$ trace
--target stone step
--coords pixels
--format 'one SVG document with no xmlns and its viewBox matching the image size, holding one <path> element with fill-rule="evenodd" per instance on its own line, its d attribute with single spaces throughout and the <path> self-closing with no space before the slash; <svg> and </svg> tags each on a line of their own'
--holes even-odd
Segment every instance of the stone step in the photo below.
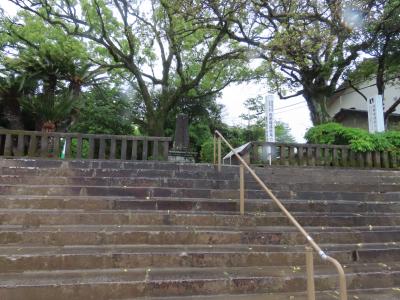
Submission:
<svg viewBox="0 0 400 300">
<path fill-rule="evenodd" d="M 83 186 L 79 185 L 73 186 L 41 185 L 0 185 L 0 193 L 4 195 L 34 195 L 57 196 L 116 196 L 149 197 L 202 198 L 231 199 L 239 199 L 239 190 L 235 189 L 212 189 L 190 188 L 147 187 L 131 187 L 125 186 L 121 187 L 103 186 Z M 390 192 L 386 193 L 372 192 L 333 192 L 315 191 L 297 192 L 284 190 L 272 191 L 280 199 L 295 199 L 326 200 L 330 201 L 341 200 L 366 201 L 400 201 L 400 192 Z M 245 197 L 249 199 L 267 199 L 270 197 L 263 191 L 246 189 L 245 193 Z"/>
<path fill-rule="evenodd" d="M 140 245 L 103 245 L 95 246 L 91 245 L 56 247 L 37 247 L 26 245 L 19 245 L 14 247 L 0 246 L 0 269 L 2 273 L 35 271 L 87 269 L 140 268 L 227 267 L 293 266 L 304 268 L 305 261 L 304 246 L 272 245 L 268 246 L 254 245 L 216 245 L 212 247 L 197 245 L 180 245 L 170 246 L 154 245 L 150 246 Z M 360 264 L 374 262 L 389 266 L 395 261 L 400 261 L 400 245 L 388 244 L 372 244 L 320 245 L 327 253 L 346 265 L 356 262 Z M 319 259 L 318 255 L 314 254 L 314 264 L 318 266 L 325 263 Z"/>
<path fill-rule="evenodd" d="M 32 226 L 49 225 L 160 225 L 183 225 L 206 226 L 228 226 L 232 227 L 249 226 L 279 226 L 291 224 L 288 218 L 282 213 L 277 212 L 249 213 L 242 216 L 238 215 L 210 212 L 182 211 L 142 211 L 110 210 L 99 210 L 90 212 L 86 212 L 81 210 L 70 210 L 66 209 L 58 210 L 28 209 L 0 209 L 0 224 Z M 393 226 L 400 225 L 400 213 L 368 213 L 364 214 L 356 213 L 337 213 L 299 212 L 292 212 L 292 214 L 301 225 L 306 226 Z"/>
<path fill-rule="evenodd" d="M 222 295 L 200 296 L 188 296 L 166 297 L 150 297 L 140 298 L 118 299 L 110 299 L 113 300 L 186 300 L 308 300 L 306 293 L 292 292 L 294 293 L 274 293 L 252 294 L 231 295 L 226 294 Z M 348 290 L 348 299 L 355 300 L 359 299 L 366 300 L 392 300 L 400 298 L 400 288 L 394 287 L 393 288 L 381 289 Z M 316 293 L 316 298 L 319 300 L 338 300 L 338 291 L 321 291 Z"/>
<path fill-rule="evenodd" d="M 231 228 L 214 226 L 210 227 L 204 226 L 163 226 L 115 225 L 69 225 L 28 227 L 12 225 L 0 225 L 0 244 L 7 245 L 25 244 L 62 246 L 67 245 L 134 244 L 161 245 L 187 244 L 210 245 L 233 244 L 275 244 L 284 245 L 305 244 L 305 239 L 293 226 L 283 227 L 276 226 L 270 227 L 253 227 Z M 385 243 L 400 240 L 400 227 L 392 226 L 364 226 L 360 227 L 305 227 L 317 243 Z"/>
<path fill-rule="evenodd" d="M 154 161 L 129 161 L 107 160 L 91 160 L 87 159 L 79 160 L 62 160 L 35 158 L 33 159 L 0 159 L 0 165 L 4 167 L 23 167 L 40 168 L 44 169 L 49 168 L 69 168 L 74 169 L 78 168 L 101 169 L 149 169 L 172 170 L 199 170 L 204 171 L 215 170 L 216 166 L 211 164 L 201 164 Z M 276 175 L 290 174 L 295 175 L 299 175 L 307 173 L 317 174 L 318 175 L 322 173 L 331 176 L 345 173 L 349 176 L 380 177 L 378 176 L 398 176 L 399 170 L 377 169 L 370 169 L 319 167 L 295 167 L 279 166 L 253 167 L 256 171 L 267 174 Z M 224 173 L 231 172 L 235 172 L 239 166 L 222 165 L 222 170 Z"/>
<path fill-rule="evenodd" d="M 54 168 L 20 167 L 17 166 L 5 167 L 0 159 L 0 174 L 4 175 L 37 176 L 41 177 L 46 176 L 52 177 L 57 176 L 90 177 L 145 177 L 149 178 L 158 177 L 168 178 L 230 180 L 237 180 L 239 175 L 238 167 L 233 167 L 223 168 L 223 172 L 218 172 L 215 167 L 210 165 L 182 166 L 177 169 L 165 169 L 162 165 L 154 167 L 154 164 L 139 163 L 136 168 L 93 168 L 76 168 L 66 167 L 62 168 L 58 167 Z M 400 183 L 399 172 L 385 171 L 375 174 L 374 172 L 370 173 L 364 170 L 360 172 L 355 172 L 347 169 L 330 174 L 329 170 L 292 168 L 285 168 L 281 170 L 260 168 L 254 169 L 263 181 L 270 183 L 283 183 L 282 178 L 285 178 L 284 183 L 295 184 L 310 183 L 356 185 L 370 185 L 376 187 L 382 184 L 387 185 L 395 185 Z M 246 173 L 246 181 L 250 183 L 255 183 L 254 178 Z"/>
<path fill-rule="evenodd" d="M 0 185 L 0 193 L 3 195 L 35 195 L 58 196 L 116 196 L 147 197 L 169 197 L 208 198 L 215 198 L 219 199 L 224 198 L 238 198 L 240 192 L 236 189 L 199 189 L 189 188 L 147 187 L 131 187 L 125 186 L 121 187 L 105 186 L 83 186 L 79 185 L 73 186 L 43 185 Z M 246 197 L 251 198 L 265 198 L 269 196 L 264 191 L 256 190 L 245 190 Z M 292 194 L 288 191 L 275 191 L 277 196 L 283 198 L 288 198 Z"/>
<path fill-rule="evenodd" d="M 164 187 L 187 188 L 231 189 L 239 189 L 239 180 L 220 180 L 216 179 L 182 178 L 150 177 L 100 177 L 50 176 L 40 176 L 34 175 L 30 176 L 24 175 L 0 175 L 0 184 L 5 185 L 49 185 L 72 186 L 76 185 L 85 186 L 90 186 L 139 187 Z M 397 184 L 341 184 L 333 182 L 329 183 L 284 183 L 266 182 L 269 188 L 275 190 L 287 190 L 299 192 L 302 191 L 334 191 L 357 192 L 398 192 L 400 189 Z M 248 181 L 245 185 L 245 189 L 258 190 L 262 189 L 260 185 L 254 181 Z"/>
<path fill-rule="evenodd" d="M 228 213 L 237 214 L 239 210 L 239 201 L 232 199 L 171 198 L 167 197 L 138 198 L 119 196 L 110 197 L 102 196 L 48 196 L 0 195 L 0 208 L 5 209 L 70 209 L 93 210 L 119 209 L 122 210 L 170 210 L 171 213 L 183 210 L 188 211 L 223 213 Z M 344 212 L 357 214 L 372 213 L 400 213 L 400 201 L 352 201 L 342 200 L 330 201 L 325 200 L 283 199 L 279 200 L 292 212 L 312 212 L 329 213 L 336 212 L 340 213 Z M 260 213 L 269 212 L 279 212 L 279 208 L 269 199 L 245 199 L 245 206 L 246 212 Z"/>
<path fill-rule="evenodd" d="M 155 296 L 179 296 L 256 293 L 291 292 L 304 292 L 306 286 L 304 269 L 289 267 L 227 268 L 219 268 L 139 269 L 123 269 L 29 272 L 21 274 L 0 274 L 0 298 L 9 300 L 22 299 L 28 295 L 30 300 L 65 299 L 101 299 Z M 398 263 L 393 263 L 391 267 L 378 264 L 350 265 L 345 268 L 348 280 L 349 289 L 374 288 L 395 288 L 399 285 L 400 275 Z M 330 266 L 316 268 L 316 289 L 324 291 L 336 289 L 337 279 L 334 269 Z"/>
</svg>

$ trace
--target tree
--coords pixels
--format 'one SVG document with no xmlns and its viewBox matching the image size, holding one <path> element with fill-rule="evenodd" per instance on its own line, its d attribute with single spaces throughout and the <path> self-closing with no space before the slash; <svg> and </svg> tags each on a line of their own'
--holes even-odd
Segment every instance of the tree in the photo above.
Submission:
<svg viewBox="0 0 400 300">
<path fill-rule="evenodd" d="M 42 19 L 21 11 L 14 19 L 2 17 L 1 27 L 2 43 L 4 49 L 8 50 L 7 54 L 2 56 L 3 74 L 5 78 L 14 78 L 19 80 L 18 84 L 13 93 L 3 91 L 5 107 L 14 112 L 14 116 L 19 116 L 24 112 L 34 118 L 36 122 L 36 129 L 44 129 L 55 130 L 57 125 L 66 120 L 71 121 L 74 103 L 80 98 L 83 86 L 89 86 L 98 80 L 98 76 L 106 71 L 98 68 L 93 68 L 89 62 L 86 46 L 81 42 L 65 35 L 62 30 L 46 25 Z M 6 114 L 8 119 L 12 120 L 11 114 Z M 29 86 L 29 94 L 25 91 Z M 17 127 L 21 127 L 20 123 Z"/>
<path fill-rule="evenodd" d="M 75 104 L 74 100 L 71 93 L 67 92 L 63 94 L 53 95 L 49 95 L 45 93 L 37 95 L 32 95 L 26 96 L 22 99 L 21 104 L 23 110 L 28 114 L 32 115 L 38 125 L 42 131 L 49 132 L 53 132 L 57 129 L 61 122 L 66 120 L 70 116 Z"/>
<path fill-rule="evenodd" d="M 193 2 L 188 6 L 188 2 L 183 0 L 170 2 L 165 0 L 134 1 L 122 0 L 107 1 L 101 0 L 83 0 L 79 1 L 57 0 L 8 0 L 31 14 L 36 15 L 52 25 L 62 29 L 67 35 L 86 40 L 93 48 L 93 59 L 98 65 L 109 68 L 119 68 L 124 71 L 122 75 L 135 82 L 135 88 L 142 99 L 145 112 L 145 126 L 149 135 L 163 135 L 169 112 L 174 109 L 182 98 L 195 102 L 207 95 L 215 94 L 232 82 L 248 79 L 249 75 L 246 65 L 245 49 L 237 43 L 227 43 L 229 22 L 225 21 L 214 21 L 209 18 L 208 11 L 203 9 L 202 3 Z M 238 8 L 234 3 L 227 6 L 223 16 L 227 16 Z M 198 18 L 192 19 L 182 12 L 184 10 L 195 12 Z M 218 29 L 213 28 L 212 23 L 218 23 Z"/>
<path fill-rule="evenodd" d="M 253 56 L 260 58 L 264 61 L 263 66 L 271 88 L 279 94 L 282 99 L 302 95 L 307 102 L 313 123 L 318 124 L 331 120 L 326 108 L 326 101 L 334 94 L 343 73 L 359 56 L 360 52 L 366 49 L 375 41 L 383 23 L 390 17 L 394 7 L 382 10 L 382 5 L 386 8 L 387 1 L 359 1 L 345 2 L 337 0 L 329 1 L 289 0 L 267 1 L 252 0 L 242 2 L 243 13 L 231 17 L 230 22 L 235 24 L 229 32 L 230 37 L 236 41 L 248 44 L 253 52 Z M 209 6 L 214 10 L 216 19 L 223 20 L 224 16 L 220 13 L 224 8 L 225 2 L 216 4 L 216 1 L 208 1 Z M 362 30 L 363 24 L 371 24 L 368 37 L 364 38 Z M 284 90 L 293 92 L 289 95 L 285 95 Z"/>
<path fill-rule="evenodd" d="M 73 132 L 77 132 L 93 134 L 104 134 L 129 135 L 133 133 L 134 129 L 132 126 L 132 117 L 133 111 L 132 106 L 127 96 L 117 88 L 113 88 L 104 84 L 101 86 L 96 86 L 84 94 L 84 99 L 78 105 L 79 113 L 75 122 L 70 129 Z"/>
<path fill-rule="evenodd" d="M 265 105 L 263 99 L 263 97 L 259 95 L 259 96 L 252 98 L 247 99 L 244 104 L 247 110 L 247 114 L 240 115 L 240 118 L 248 122 L 247 129 L 247 141 L 254 140 L 265 140 Z M 276 142 L 287 143 L 291 143 L 295 142 L 295 138 L 291 135 L 290 128 L 286 123 L 279 121 L 275 122 L 275 132 Z"/>
<path fill-rule="evenodd" d="M 357 64 L 354 71 L 345 74 L 345 78 L 349 85 L 367 101 L 366 96 L 357 88 L 357 83 L 375 77 L 376 86 L 378 95 L 381 95 L 382 99 L 385 100 L 384 94 L 386 83 L 394 79 L 400 79 L 400 49 L 400 0 L 389 0 L 387 1 L 382 1 L 380 5 L 383 11 L 387 11 L 385 21 L 380 24 L 380 29 L 373 40 L 373 43 L 365 51 L 370 57 Z M 386 125 L 390 114 L 394 112 L 400 103 L 400 97 L 384 111 L 384 117 Z M 372 36 L 371 28 L 367 27 L 365 34 Z"/>
<path fill-rule="evenodd" d="M 10 129 L 24 129 L 24 123 L 22 117 L 22 112 L 20 103 L 20 99 L 26 94 L 31 92 L 36 88 L 36 83 L 31 81 L 27 81 L 19 75 L 12 72 L 4 71 L 1 77 L 0 75 L 0 113 L 2 116 L 3 121 L 2 122 L 4 126 Z"/>
</svg>

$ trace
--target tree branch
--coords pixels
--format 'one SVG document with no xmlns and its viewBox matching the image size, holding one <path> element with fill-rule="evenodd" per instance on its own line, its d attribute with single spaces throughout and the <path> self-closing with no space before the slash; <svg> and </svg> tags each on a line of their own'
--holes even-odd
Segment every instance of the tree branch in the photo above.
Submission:
<svg viewBox="0 0 400 300">
<path fill-rule="evenodd" d="M 389 117 L 389 115 L 395 111 L 398 105 L 400 105 L 400 96 L 389 108 L 384 114 L 385 121 L 388 117 Z"/>
<path fill-rule="evenodd" d="M 283 96 L 281 92 L 282 91 L 278 91 L 278 95 L 282 100 L 291 98 L 296 97 L 302 95 L 303 95 L 304 90 L 301 90 L 299 91 L 294 94 L 287 96 Z"/>
<path fill-rule="evenodd" d="M 363 99 L 367 102 L 368 102 L 368 100 L 366 96 L 354 85 L 353 84 L 351 80 L 347 80 L 348 83 L 350 87 L 354 89 L 358 94 L 362 96 Z"/>
</svg>

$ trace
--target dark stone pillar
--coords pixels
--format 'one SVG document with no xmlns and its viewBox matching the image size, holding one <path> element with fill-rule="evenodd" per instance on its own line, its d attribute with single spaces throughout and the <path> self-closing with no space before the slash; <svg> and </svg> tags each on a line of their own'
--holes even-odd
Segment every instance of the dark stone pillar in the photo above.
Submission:
<svg viewBox="0 0 400 300">
<path fill-rule="evenodd" d="M 174 147 L 169 153 L 168 161 L 185 162 L 194 162 L 195 153 L 189 151 L 189 123 L 188 116 L 184 114 L 179 114 L 177 117 L 176 124 L 174 140 Z"/>
<path fill-rule="evenodd" d="M 184 114 L 179 114 L 177 117 L 176 124 L 174 142 L 174 149 L 176 150 L 187 151 L 189 148 L 189 129 L 188 116 Z"/>
</svg>

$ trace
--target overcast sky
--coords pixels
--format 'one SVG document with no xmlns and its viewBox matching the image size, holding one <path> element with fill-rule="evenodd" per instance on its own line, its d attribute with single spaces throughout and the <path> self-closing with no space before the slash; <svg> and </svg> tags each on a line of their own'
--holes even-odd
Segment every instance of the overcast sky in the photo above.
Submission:
<svg viewBox="0 0 400 300">
<path fill-rule="evenodd" d="M 261 95 L 265 96 L 268 92 L 267 86 L 262 84 L 242 84 L 238 85 L 233 85 L 226 88 L 218 102 L 226 106 L 223 115 L 224 121 L 230 125 L 247 125 L 244 121 L 239 118 L 239 115 L 247 112 L 243 104 L 246 99 Z M 306 103 L 302 97 L 297 97 L 285 100 L 280 100 L 275 96 L 275 119 L 286 123 L 290 126 L 291 131 L 297 142 L 304 142 L 304 135 L 307 129 L 311 127 L 312 125 Z M 0 7 L 4 8 L 6 14 L 11 15 L 15 14 L 16 8 L 6 0 L 0 0 Z"/>
<path fill-rule="evenodd" d="M 231 125 L 246 125 L 246 122 L 240 119 L 239 115 L 247 112 L 243 104 L 246 99 L 262 95 L 264 96 L 268 94 L 268 88 L 266 85 L 258 84 L 240 84 L 242 85 L 230 86 L 225 89 L 222 96 L 218 101 L 226 106 L 226 108 L 223 115 L 224 121 Z M 280 100 L 276 95 L 274 104 L 275 108 L 275 120 L 287 123 L 291 129 L 292 134 L 295 138 L 297 142 L 304 142 L 304 135 L 307 129 L 312 126 L 307 106 L 305 100 L 301 97 L 297 97 L 285 100 Z"/>
</svg>

